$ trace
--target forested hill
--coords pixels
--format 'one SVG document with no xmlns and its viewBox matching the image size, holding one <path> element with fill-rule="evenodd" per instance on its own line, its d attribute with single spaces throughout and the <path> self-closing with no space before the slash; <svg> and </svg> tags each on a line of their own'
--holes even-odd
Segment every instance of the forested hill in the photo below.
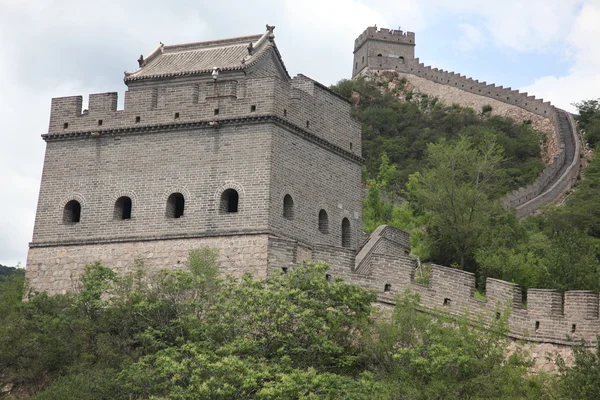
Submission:
<svg viewBox="0 0 600 400">
<path fill-rule="evenodd" d="M 404 187 L 410 174 L 423 170 L 426 165 L 426 152 L 428 144 L 444 140 L 451 143 L 457 141 L 461 136 L 469 138 L 475 146 L 490 138 L 500 145 L 503 153 L 503 160 L 500 164 L 493 183 L 492 197 L 497 198 L 513 190 L 533 182 L 542 171 L 543 165 L 540 155 L 540 143 L 545 136 L 533 130 L 529 121 L 519 125 L 510 119 L 491 115 L 491 105 L 479 110 L 457 106 L 446 106 L 423 93 L 413 93 L 405 89 L 406 79 L 400 79 L 395 75 L 382 75 L 372 80 L 361 79 L 355 80 L 343 80 L 331 87 L 335 91 L 355 104 L 355 116 L 362 122 L 363 154 L 367 162 L 365 180 L 375 177 L 381 163 L 381 157 L 384 152 L 395 167 L 395 175 L 389 183 L 399 191 Z"/>
<path fill-rule="evenodd" d="M 0 264 L 0 280 L 6 279 L 8 277 L 14 274 L 19 274 L 23 275 L 24 273 L 24 269 L 12 267 L 5 266 Z"/>
</svg>

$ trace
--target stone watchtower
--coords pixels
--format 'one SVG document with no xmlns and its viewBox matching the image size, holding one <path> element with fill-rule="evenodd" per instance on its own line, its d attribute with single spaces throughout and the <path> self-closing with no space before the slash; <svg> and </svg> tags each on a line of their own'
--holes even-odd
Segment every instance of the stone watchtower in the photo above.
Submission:
<svg viewBox="0 0 600 400">
<path fill-rule="evenodd" d="M 354 58 L 352 76 L 353 78 L 366 68 L 378 69 L 382 66 L 382 57 L 386 57 L 398 59 L 398 63 L 402 64 L 407 61 L 415 58 L 415 32 L 404 32 L 401 30 L 379 29 L 376 27 L 369 27 L 355 40 L 354 47 Z"/>
<path fill-rule="evenodd" d="M 290 79 L 274 40 L 273 27 L 269 26 L 264 34 L 228 39 L 169 46 L 161 44 L 146 57 L 139 57 L 139 68 L 125 74 L 126 91 L 123 110 L 117 110 L 117 93 L 91 94 L 87 111 L 82 109 L 82 96 L 53 98 L 48 134 L 41 135 L 47 144 L 35 225 L 27 262 L 27 275 L 33 288 L 56 294 L 70 290 L 85 265 L 97 261 L 123 272 L 140 264 L 149 269 L 181 267 L 190 249 L 206 246 L 220 249 L 220 262 L 223 272 L 238 276 L 247 271 L 263 277 L 273 268 L 281 269 L 280 260 L 311 258 L 314 247 L 328 247 L 353 256 L 362 241 L 360 170 L 362 166 L 360 124 L 350 117 L 351 103 L 302 74 Z"/>
</svg>

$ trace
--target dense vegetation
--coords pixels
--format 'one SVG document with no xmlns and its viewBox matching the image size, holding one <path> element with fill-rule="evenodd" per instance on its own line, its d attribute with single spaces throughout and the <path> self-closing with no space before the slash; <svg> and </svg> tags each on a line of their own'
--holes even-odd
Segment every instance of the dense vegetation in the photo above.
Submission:
<svg viewBox="0 0 600 400">
<path fill-rule="evenodd" d="M 14 274 L 19 274 L 23 275 L 24 274 L 24 270 L 20 268 L 3 266 L 4 265 L 0 265 L 0 281 L 7 279 L 10 276 Z"/>
<path fill-rule="evenodd" d="M 502 150 L 504 156 L 493 184 L 492 193 L 494 197 L 499 197 L 512 190 L 533 182 L 543 169 L 539 144 L 544 136 L 535 132 L 529 123 L 517 124 L 512 119 L 496 116 L 490 116 L 491 106 L 487 111 L 461 107 L 457 105 L 445 106 L 424 94 L 414 94 L 405 89 L 406 79 L 400 79 L 394 74 L 389 74 L 370 81 L 365 79 L 351 80 L 343 80 L 331 88 L 356 103 L 355 115 L 362 122 L 363 154 L 366 160 L 366 171 L 369 178 L 375 178 L 379 166 L 381 154 L 387 154 L 391 163 L 397 167 L 391 184 L 398 191 L 405 185 L 410 175 L 425 168 L 427 147 L 431 143 L 436 143 L 443 139 L 450 142 L 466 136 L 476 146 L 492 137 Z M 406 98 L 410 101 L 398 101 Z"/>
<path fill-rule="evenodd" d="M 13 383 L 15 396 L 33 395 L 33 399 L 322 399 L 454 399 L 465 398 L 498 399 L 539 399 L 558 389 L 559 382 L 551 377 L 528 374 L 530 363 L 525 354 L 515 350 L 508 356 L 504 318 L 492 329 L 484 330 L 460 320 L 451 322 L 442 313 L 435 320 L 414 310 L 419 299 L 408 295 L 400 299 L 390 317 L 383 318 L 373 309 L 374 294 L 340 280 L 330 281 L 325 276 L 327 265 L 309 264 L 281 275 L 258 281 L 247 276 L 238 281 L 218 279 L 214 250 L 203 249 L 191 252 L 187 270 L 162 272 L 153 277 L 139 273 L 117 277 L 113 271 L 98 264 L 87 266 L 79 293 L 49 297 L 43 294 L 30 296 L 27 302 L 22 302 L 22 279 L 11 279 L 0 284 L 0 380 Z M 582 378 L 566 369 L 566 375 L 575 381 Z"/>
</svg>

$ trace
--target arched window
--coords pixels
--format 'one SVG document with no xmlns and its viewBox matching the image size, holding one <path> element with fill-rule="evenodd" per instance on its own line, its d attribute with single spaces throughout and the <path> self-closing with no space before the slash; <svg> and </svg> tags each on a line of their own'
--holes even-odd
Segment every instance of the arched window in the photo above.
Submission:
<svg viewBox="0 0 600 400">
<path fill-rule="evenodd" d="M 378 54 L 377 57 L 382 57 L 382 54 Z"/>
<path fill-rule="evenodd" d="M 115 204 L 114 211 L 114 219 L 118 219 L 125 220 L 131 219 L 132 206 L 132 202 L 131 198 L 126 196 L 121 196 L 123 197 L 118 198 Z"/>
<path fill-rule="evenodd" d="M 351 234 L 350 223 L 347 217 L 342 220 L 342 247 L 346 247 L 347 248 L 351 247 Z"/>
<path fill-rule="evenodd" d="M 167 218 L 181 218 L 184 214 L 185 201 L 184 196 L 180 193 L 173 193 L 167 198 L 166 213 Z"/>
<path fill-rule="evenodd" d="M 221 196 L 221 200 L 220 209 L 222 213 L 234 213 L 238 212 L 239 196 L 237 191 L 233 189 L 228 189 L 223 192 Z"/>
<path fill-rule="evenodd" d="M 291 195 L 287 194 L 284 196 L 283 203 L 283 217 L 289 220 L 293 220 L 294 218 L 294 203 L 292 198 Z"/>
<path fill-rule="evenodd" d="M 71 200 L 65 205 L 63 213 L 63 223 L 79 223 L 81 215 L 81 204 L 76 200 Z"/>
<path fill-rule="evenodd" d="M 329 233 L 329 229 L 328 216 L 326 211 L 322 209 L 319 213 L 319 221 L 318 225 L 319 231 L 324 234 L 325 234 Z"/>
<path fill-rule="evenodd" d="M 405 62 L 405 60 L 403 56 L 400 56 L 399 58 L 401 63 L 404 64 Z"/>
</svg>

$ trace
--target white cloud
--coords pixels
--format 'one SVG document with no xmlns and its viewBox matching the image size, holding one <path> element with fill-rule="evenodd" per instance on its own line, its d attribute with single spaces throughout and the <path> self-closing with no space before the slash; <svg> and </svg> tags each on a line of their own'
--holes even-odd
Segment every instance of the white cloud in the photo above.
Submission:
<svg viewBox="0 0 600 400">
<path fill-rule="evenodd" d="M 600 4 L 590 2 L 582 7 L 573 24 L 574 28 L 568 35 L 568 41 L 571 47 L 571 56 L 575 61 L 572 67 L 565 76 L 545 76 L 538 79 L 530 85 L 523 89 L 544 98 L 553 99 L 554 104 L 571 111 L 575 111 L 571 104 L 582 100 L 600 97 L 600 52 L 598 52 L 597 44 L 600 39 Z"/>
<path fill-rule="evenodd" d="M 481 30 L 470 24 L 462 23 L 457 26 L 461 32 L 461 36 L 458 41 L 458 47 L 464 51 L 471 51 L 480 48 L 485 44 L 486 40 L 484 35 Z"/>
</svg>

